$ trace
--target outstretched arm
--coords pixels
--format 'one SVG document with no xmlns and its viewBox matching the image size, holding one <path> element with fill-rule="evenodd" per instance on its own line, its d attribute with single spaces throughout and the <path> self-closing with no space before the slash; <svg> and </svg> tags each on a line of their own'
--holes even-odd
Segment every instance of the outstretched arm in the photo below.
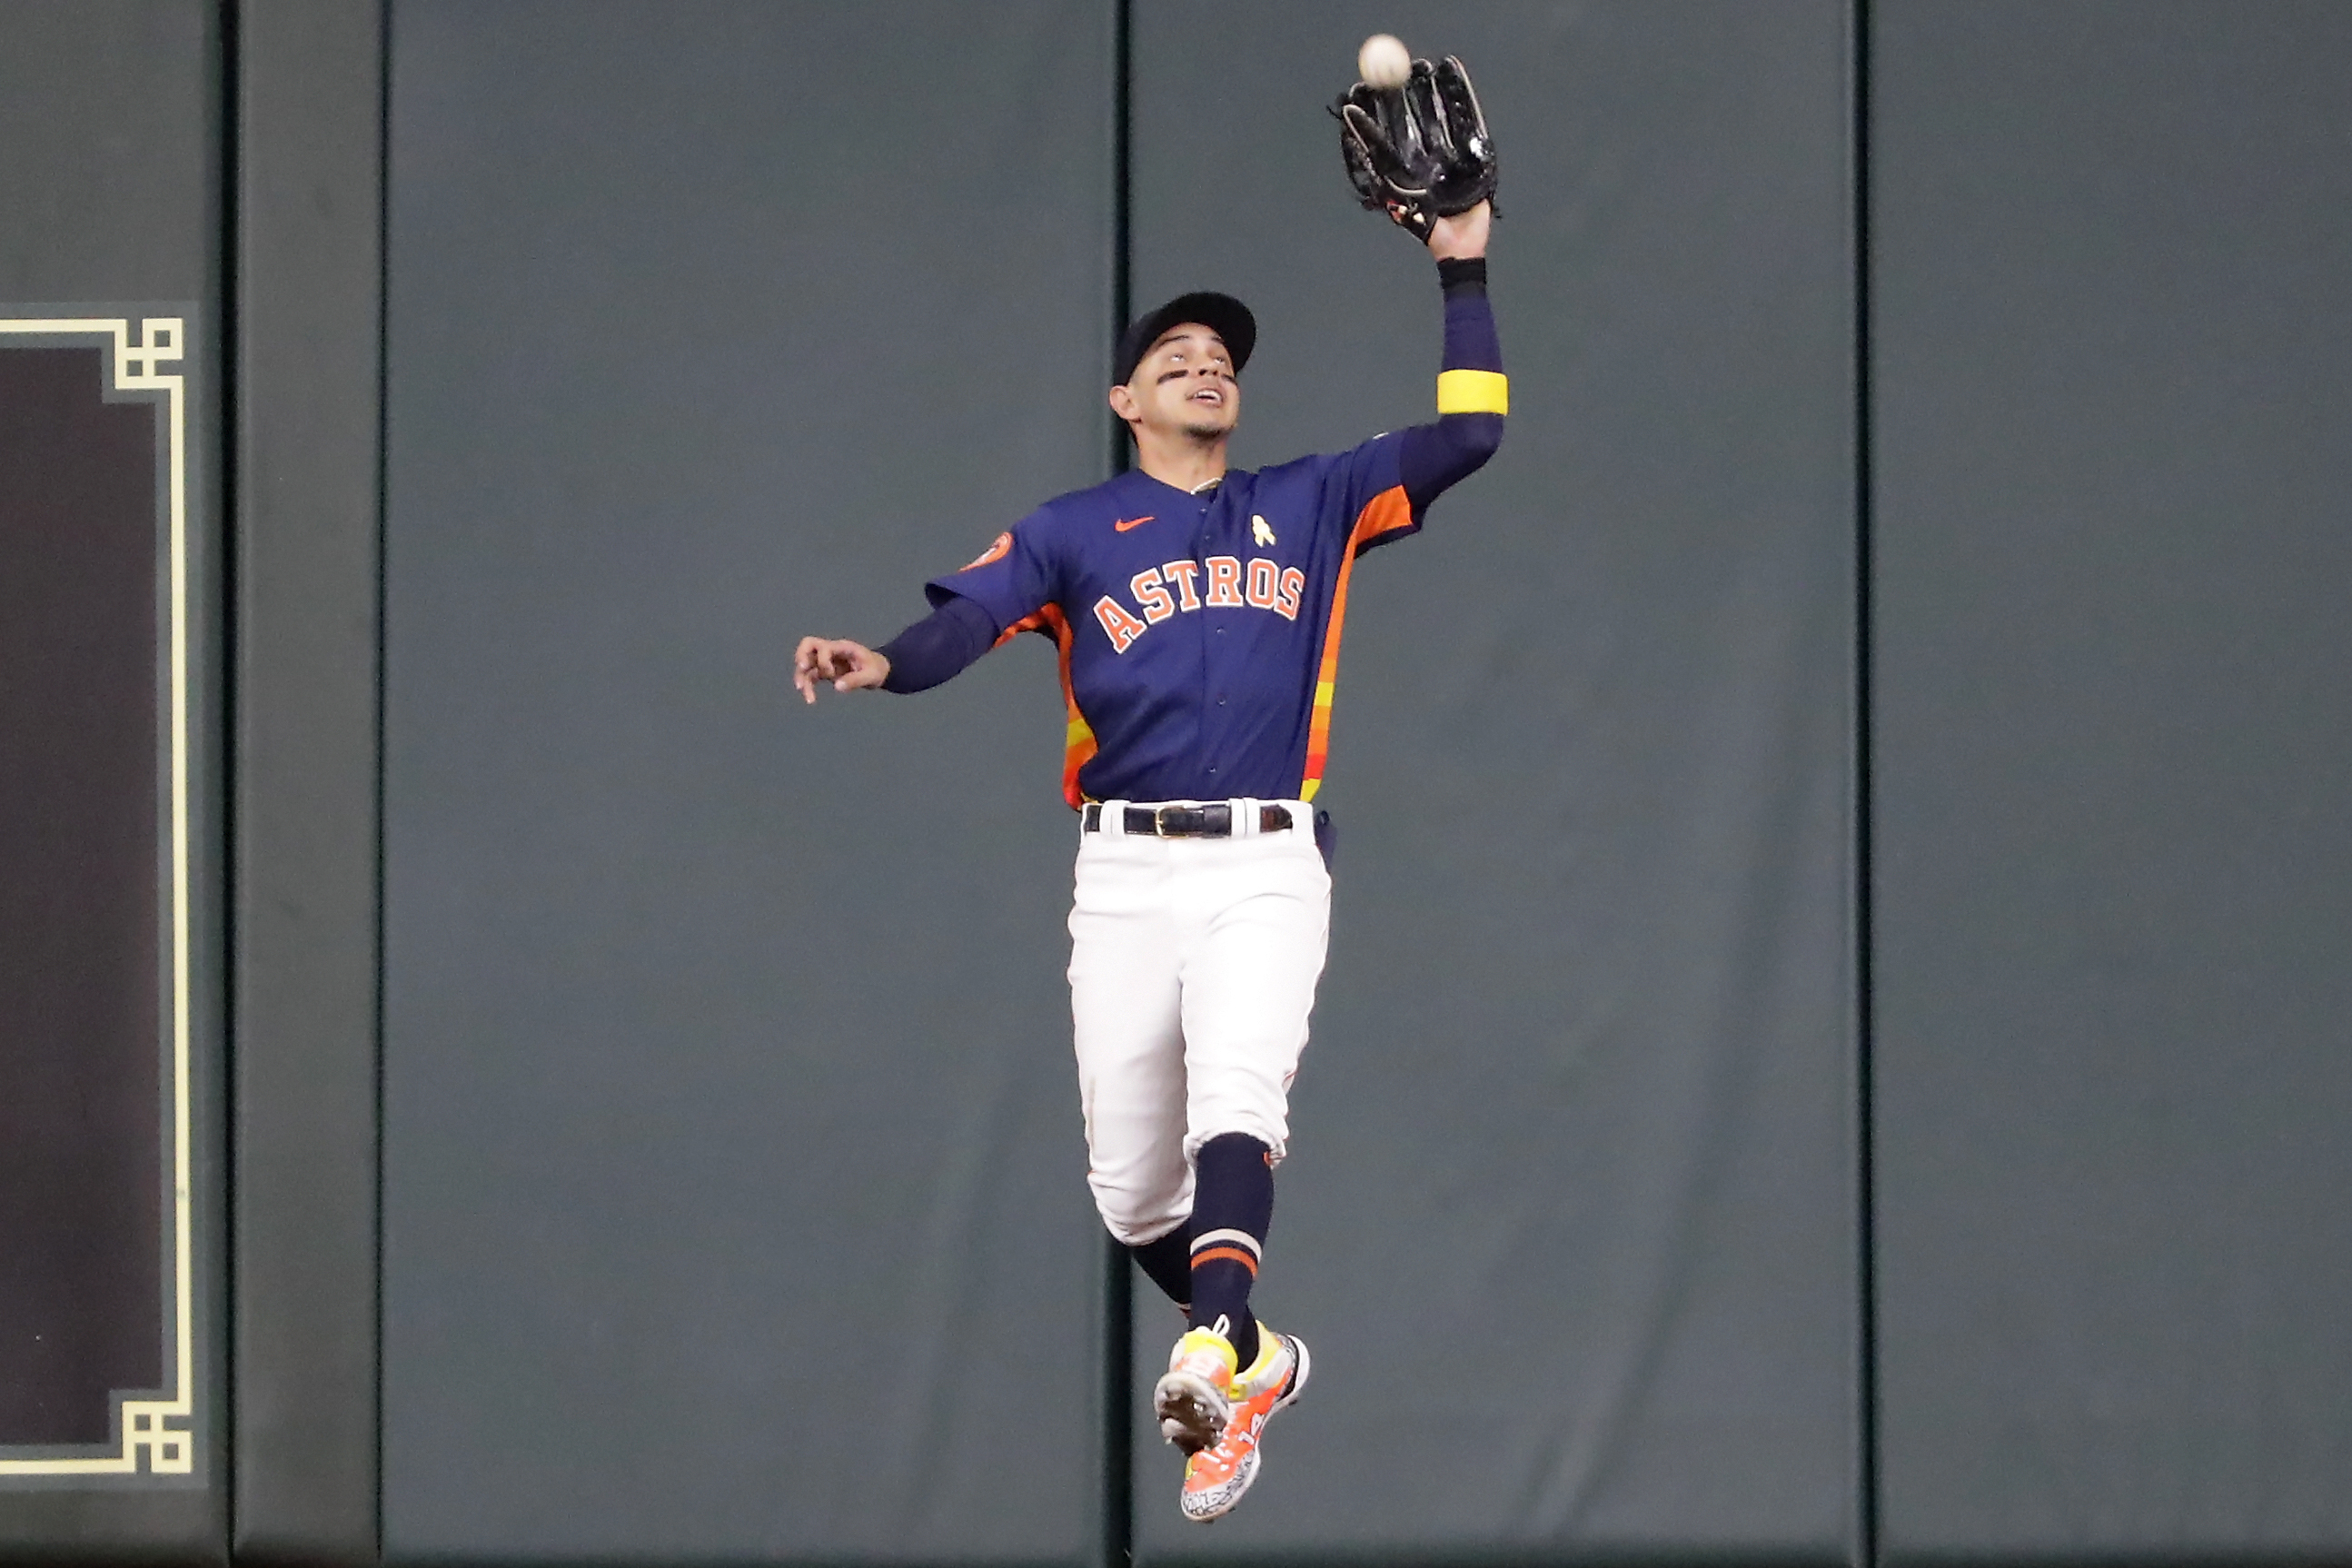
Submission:
<svg viewBox="0 0 2352 1568">
<path fill-rule="evenodd" d="M 830 679 L 837 691 L 878 689 L 899 694 L 921 691 L 952 678 L 990 650 L 998 638 L 990 613 L 971 599 L 951 593 L 929 616 L 911 625 L 878 650 L 845 639 L 803 638 L 796 657 L 795 683 L 808 703 L 815 700 L 814 681 Z"/>
<path fill-rule="evenodd" d="M 1416 521 L 1437 495 L 1483 465 L 1500 445 L 1507 401 L 1497 334 L 1486 296 L 1486 255 L 1491 218 L 1491 206 L 1484 202 L 1455 217 L 1436 219 L 1427 244 L 1437 263 L 1445 299 L 1445 337 L 1437 421 L 1406 429 L 1400 456 L 1402 481 Z"/>
</svg>

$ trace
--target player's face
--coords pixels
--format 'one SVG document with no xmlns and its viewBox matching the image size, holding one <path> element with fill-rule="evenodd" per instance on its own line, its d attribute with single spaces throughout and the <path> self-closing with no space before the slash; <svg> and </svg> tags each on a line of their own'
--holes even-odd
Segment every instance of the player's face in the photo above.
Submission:
<svg viewBox="0 0 2352 1568">
<path fill-rule="evenodd" d="M 1230 432 L 1237 425 L 1241 395 L 1229 353 L 1222 338 L 1205 325 L 1185 322 L 1164 333 L 1147 352 L 1127 385 L 1146 426 L 1181 432 L 1198 439 L 1208 440 Z"/>
</svg>

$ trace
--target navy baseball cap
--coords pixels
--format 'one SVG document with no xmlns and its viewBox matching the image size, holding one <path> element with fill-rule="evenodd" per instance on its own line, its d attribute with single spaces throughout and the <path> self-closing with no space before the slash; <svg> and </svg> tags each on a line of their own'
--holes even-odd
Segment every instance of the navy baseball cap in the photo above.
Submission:
<svg viewBox="0 0 2352 1568">
<path fill-rule="evenodd" d="M 1257 331 L 1253 314 L 1240 300 L 1223 293 L 1199 291 L 1184 294 L 1133 321 L 1121 335 L 1117 345 L 1112 368 L 1112 384 L 1126 384 L 1152 344 L 1171 329 L 1187 321 L 1207 325 L 1223 339 L 1237 375 L 1251 355 Z"/>
</svg>

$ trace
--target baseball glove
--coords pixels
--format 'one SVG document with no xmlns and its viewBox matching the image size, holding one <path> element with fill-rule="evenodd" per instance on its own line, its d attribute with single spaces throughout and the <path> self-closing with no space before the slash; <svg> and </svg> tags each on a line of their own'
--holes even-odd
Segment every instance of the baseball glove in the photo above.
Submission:
<svg viewBox="0 0 2352 1568">
<path fill-rule="evenodd" d="M 1350 181 L 1367 210 L 1385 211 L 1393 221 L 1425 242 L 1437 217 L 1458 216 L 1494 195 L 1498 178 L 1494 146 L 1467 72 L 1458 58 L 1451 56 L 1435 64 L 1416 58 L 1402 86 L 1384 89 L 1359 80 L 1331 108 L 1341 125 L 1341 147 Z"/>
</svg>

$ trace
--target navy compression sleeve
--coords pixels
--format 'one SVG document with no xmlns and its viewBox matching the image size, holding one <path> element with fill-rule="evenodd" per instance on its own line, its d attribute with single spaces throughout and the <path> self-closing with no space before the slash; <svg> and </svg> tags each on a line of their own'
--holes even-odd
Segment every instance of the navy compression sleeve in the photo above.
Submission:
<svg viewBox="0 0 2352 1568">
<path fill-rule="evenodd" d="M 926 617 L 909 626 L 878 651 L 891 665 L 882 689 L 894 693 L 911 694 L 937 686 L 962 671 L 992 647 L 999 634 L 988 612 L 974 600 L 953 594 Z"/>
<path fill-rule="evenodd" d="M 1402 482 L 1416 522 L 1438 494 L 1481 467 L 1500 445 L 1505 421 L 1502 363 L 1498 337 L 1486 294 L 1486 268 L 1484 258 L 1447 259 L 1437 263 L 1445 300 L 1444 353 L 1441 381 L 1441 417 L 1434 423 L 1412 426 L 1402 432 L 1400 457 Z M 1444 411 L 1456 402 L 1470 406 L 1462 411 Z"/>
</svg>

